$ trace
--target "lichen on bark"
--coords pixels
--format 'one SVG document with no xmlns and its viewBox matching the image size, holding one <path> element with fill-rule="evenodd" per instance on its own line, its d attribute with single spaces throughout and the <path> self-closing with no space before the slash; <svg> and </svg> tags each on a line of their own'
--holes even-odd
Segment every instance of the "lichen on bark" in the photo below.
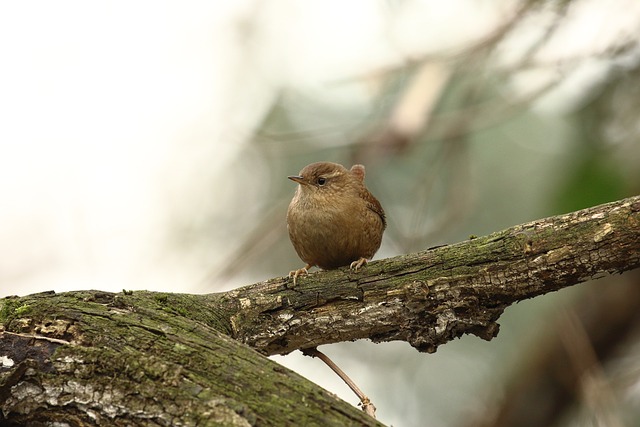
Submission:
<svg viewBox="0 0 640 427">
<path fill-rule="evenodd" d="M 620 273 L 640 266 L 640 196 L 560 216 L 539 220 L 468 241 L 374 262 L 357 272 L 342 269 L 312 274 L 299 280 L 295 288 L 287 277 L 280 277 L 224 293 L 194 295 L 132 291 L 116 294 L 98 291 L 53 292 L 0 299 L 0 423 L 7 426 L 57 422 L 74 426 L 93 425 L 187 426 L 194 425 L 378 425 L 374 419 L 263 356 L 327 343 L 365 338 L 375 341 L 405 340 L 420 351 L 435 351 L 438 346 L 466 333 L 490 340 L 498 331 L 497 319 L 507 305 L 611 273 Z"/>
</svg>

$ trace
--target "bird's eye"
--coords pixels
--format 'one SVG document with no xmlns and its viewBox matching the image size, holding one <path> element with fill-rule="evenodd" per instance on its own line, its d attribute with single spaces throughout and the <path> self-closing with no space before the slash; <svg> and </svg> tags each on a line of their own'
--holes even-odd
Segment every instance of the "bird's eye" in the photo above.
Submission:
<svg viewBox="0 0 640 427">
<path fill-rule="evenodd" d="M 326 181 L 326 178 L 322 177 L 319 177 L 317 180 L 317 184 L 321 186 L 325 185 Z"/>
</svg>

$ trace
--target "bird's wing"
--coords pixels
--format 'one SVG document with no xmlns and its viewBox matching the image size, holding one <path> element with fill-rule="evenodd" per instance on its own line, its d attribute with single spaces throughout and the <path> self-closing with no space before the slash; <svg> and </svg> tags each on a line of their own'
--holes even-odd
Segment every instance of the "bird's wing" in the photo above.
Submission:
<svg viewBox="0 0 640 427">
<path fill-rule="evenodd" d="M 363 188 L 361 193 L 361 197 L 366 201 L 367 208 L 369 209 L 378 215 L 382 221 L 383 225 L 383 228 L 386 228 L 386 216 L 384 211 L 379 201 L 365 188 Z"/>
</svg>

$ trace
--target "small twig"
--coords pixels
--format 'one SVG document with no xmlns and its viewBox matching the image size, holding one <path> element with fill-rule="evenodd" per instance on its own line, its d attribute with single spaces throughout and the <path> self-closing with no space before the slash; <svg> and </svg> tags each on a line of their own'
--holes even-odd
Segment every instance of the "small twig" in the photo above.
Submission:
<svg viewBox="0 0 640 427">
<path fill-rule="evenodd" d="M 370 400 L 360 389 L 328 356 L 321 352 L 315 347 L 301 350 L 304 355 L 312 357 L 317 357 L 321 360 L 335 372 L 349 387 L 358 397 L 360 400 L 363 411 L 375 419 L 375 414 L 376 408 Z"/>
<path fill-rule="evenodd" d="M 44 340 L 55 343 L 66 345 L 73 345 L 73 343 L 69 341 L 39 335 L 31 334 L 16 333 L 7 331 L 0 331 L 0 338 L 4 334 L 17 336 L 26 338 L 30 338 L 40 340 Z"/>
</svg>

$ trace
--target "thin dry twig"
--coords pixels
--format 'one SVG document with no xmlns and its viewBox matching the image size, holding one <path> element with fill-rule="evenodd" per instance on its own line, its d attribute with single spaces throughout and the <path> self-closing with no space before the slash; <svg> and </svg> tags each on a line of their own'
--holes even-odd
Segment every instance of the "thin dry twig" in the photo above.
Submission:
<svg viewBox="0 0 640 427">
<path fill-rule="evenodd" d="M 301 350 L 304 355 L 312 357 L 317 357 L 321 360 L 335 372 L 359 398 L 360 400 L 363 411 L 375 419 L 375 414 L 376 408 L 370 400 L 360 389 L 347 375 L 344 371 L 343 371 L 326 355 L 315 348 L 310 348 Z"/>
<path fill-rule="evenodd" d="M 69 341 L 64 340 L 40 335 L 31 334 L 17 333 L 6 331 L 0 331 L 0 339 L 5 334 L 10 335 L 39 340 L 42 340 L 65 345 L 73 345 L 73 343 Z"/>
</svg>

